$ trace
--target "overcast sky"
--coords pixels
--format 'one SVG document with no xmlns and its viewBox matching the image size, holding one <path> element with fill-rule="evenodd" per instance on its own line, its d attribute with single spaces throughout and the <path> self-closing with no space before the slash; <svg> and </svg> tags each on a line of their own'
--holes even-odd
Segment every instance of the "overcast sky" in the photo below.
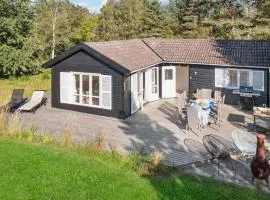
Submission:
<svg viewBox="0 0 270 200">
<path fill-rule="evenodd" d="M 75 3 L 73 4 L 77 4 L 79 5 L 87 8 L 92 11 L 99 11 L 101 7 L 105 4 L 107 0 L 71 0 L 71 2 Z M 167 0 L 161 0 L 159 1 L 165 2 L 169 1 Z"/>
</svg>

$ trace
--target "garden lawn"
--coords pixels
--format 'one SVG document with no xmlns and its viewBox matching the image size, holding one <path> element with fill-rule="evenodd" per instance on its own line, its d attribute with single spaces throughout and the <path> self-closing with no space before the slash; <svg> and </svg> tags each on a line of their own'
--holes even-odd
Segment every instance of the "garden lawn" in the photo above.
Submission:
<svg viewBox="0 0 270 200">
<path fill-rule="evenodd" d="M 236 199 L 251 200 L 258 199 L 265 200 L 270 198 L 256 190 L 243 188 L 197 177 L 185 176 L 153 177 L 141 177 L 136 174 L 131 162 L 108 153 L 97 152 L 86 150 L 35 143 L 29 143 L 25 141 L 8 139 L 0 137 L 0 199 L 70 199 L 74 200 L 85 199 L 168 199 L 227 199 Z"/>
<path fill-rule="evenodd" d="M 36 90 L 49 90 L 51 87 L 51 77 L 50 70 L 46 70 L 46 71 L 37 75 L 29 76 L 24 76 L 17 78 L 12 77 L 7 79 L 0 79 L 0 103 L 9 101 L 12 93 L 13 89 L 25 89 L 25 97 L 31 97 L 33 91 Z"/>
</svg>

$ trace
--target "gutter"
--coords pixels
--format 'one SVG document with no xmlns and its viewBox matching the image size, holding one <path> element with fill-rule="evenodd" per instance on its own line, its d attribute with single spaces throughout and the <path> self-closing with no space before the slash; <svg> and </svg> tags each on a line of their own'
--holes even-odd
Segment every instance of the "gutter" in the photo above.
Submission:
<svg viewBox="0 0 270 200">
<path fill-rule="evenodd" d="M 166 63 L 170 64 L 185 65 L 198 65 L 211 66 L 216 67 L 214 66 L 227 67 L 232 67 L 245 68 L 249 68 L 264 69 L 268 69 L 270 74 L 270 67 L 260 66 L 252 66 L 236 65 L 220 64 L 214 64 L 198 63 L 192 63 L 176 62 L 171 62 L 163 60 L 163 61 L 153 64 L 150 65 L 136 70 L 130 72 L 130 74 L 137 73 L 135 72 L 141 71 L 154 66 L 160 64 L 168 64 Z"/>
</svg>

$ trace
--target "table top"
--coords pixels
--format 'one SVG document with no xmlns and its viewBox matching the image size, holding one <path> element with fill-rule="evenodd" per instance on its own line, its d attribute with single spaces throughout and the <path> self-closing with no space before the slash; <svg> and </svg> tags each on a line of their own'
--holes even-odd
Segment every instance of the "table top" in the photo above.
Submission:
<svg viewBox="0 0 270 200">
<path fill-rule="evenodd" d="M 198 99 L 196 100 L 192 100 L 191 102 L 191 106 L 196 106 L 203 109 L 207 109 L 211 108 L 214 104 L 214 102 L 210 99 Z"/>
<path fill-rule="evenodd" d="M 251 155 L 255 155 L 256 154 L 256 150 L 257 146 L 256 143 L 257 141 L 256 136 L 249 132 L 240 129 L 236 129 L 232 131 L 232 139 L 234 143 L 240 151 L 244 153 L 245 154 Z"/>
<path fill-rule="evenodd" d="M 251 93 L 240 92 L 240 90 L 239 89 L 235 89 L 235 91 L 234 89 L 232 93 L 235 94 L 240 94 L 238 95 L 243 96 L 249 97 L 252 96 L 250 97 L 255 96 L 260 96 L 260 92 L 257 92 L 255 91 Z"/>
<path fill-rule="evenodd" d="M 266 108 L 261 107 L 254 107 L 253 110 L 253 115 L 256 116 L 270 118 L 270 115 L 265 114 L 261 112 L 261 111 Z"/>
</svg>

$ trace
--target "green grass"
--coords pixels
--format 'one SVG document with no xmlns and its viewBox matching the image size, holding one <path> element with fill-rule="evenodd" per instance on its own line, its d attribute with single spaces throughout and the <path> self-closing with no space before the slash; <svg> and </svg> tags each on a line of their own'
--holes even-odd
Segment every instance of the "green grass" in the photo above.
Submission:
<svg viewBox="0 0 270 200">
<path fill-rule="evenodd" d="M 162 199 L 239 199 L 250 200 L 258 199 L 265 200 L 270 198 L 256 190 L 248 189 L 226 184 L 211 180 L 198 177 L 184 176 L 143 176 L 145 177 L 138 176 L 130 159 L 120 158 L 109 153 L 98 152 L 82 149 L 78 149 L 54 145 L 34 143 L 27 142 L 23 140 L 17 140 L 0 137 L 0 199 L 77 199 Z"/>
<path fill-rule="evenodd" d="M 0 102 L 8 102 L 12 93 L 13 89 L 25 89 L 25 97 L 31 97 L 33 91 L 36 90 L 49 90 L 51 87 L 51 77 L 50 70 L 46 70 L 46 71 L 40 74 L 32 76 L 24 76 L 17 78 L 12 77 L 8 79 L 0 79 Z"/>
</svg>

